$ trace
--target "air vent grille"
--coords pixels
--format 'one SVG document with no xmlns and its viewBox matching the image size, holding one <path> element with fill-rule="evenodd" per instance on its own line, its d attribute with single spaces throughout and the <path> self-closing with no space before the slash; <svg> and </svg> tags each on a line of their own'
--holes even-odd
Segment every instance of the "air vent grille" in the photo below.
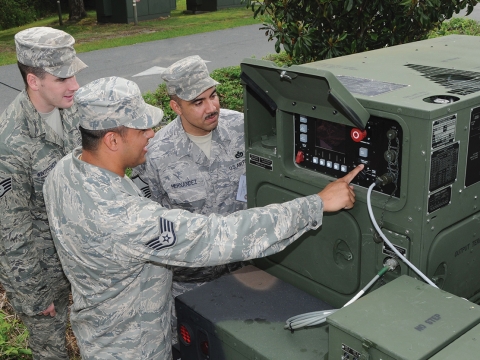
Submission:
<svg viewBox="0 0 480 360">
<path fill-rule="evenodd" d="M 480 91 L 480 73 L 478 72 L 459 70 L 412 64 L 411 64 L 405 65 L 421 73 L 425 77 L 436 83 L 448 89 L 448 93 L 460 95 L 468 95 Z"/>
</svg>

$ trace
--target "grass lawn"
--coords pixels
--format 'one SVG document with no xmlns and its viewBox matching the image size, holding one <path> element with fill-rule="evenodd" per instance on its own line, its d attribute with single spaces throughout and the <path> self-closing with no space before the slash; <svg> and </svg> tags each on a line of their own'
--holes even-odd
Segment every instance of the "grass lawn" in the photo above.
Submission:
<svg viewBox="0 0 480 360">
<path fill-rule="evenodd" d="M 253 12 L 244 6 L 199 14 L 193 15 L 183 13 L 186 8 L 186 0 L 177 0 L 177 8 L 171 12 L 169 17 L 143 21 L 138 22 L 138 25 L 131 24 L 97 24 L 96 11 L 89 11 L 86 18 L 75 24 L 67 24 L 68 14 L 63 17 L 63 26 L 59 26 L 58 15 L 42 19 L 32 24 L 25 26 L 0 31 L 0 66 L 16 63 L 14 39 L 15 34 L 24 29 L 36 26 L 48 26 L 60 29 L 72 35 L 76 41 L 75 49 L 78 53 L 133 44 L 182 36 L 254 24 L 260 24 L 262 20 L 253 18 Z"/>
</svg>

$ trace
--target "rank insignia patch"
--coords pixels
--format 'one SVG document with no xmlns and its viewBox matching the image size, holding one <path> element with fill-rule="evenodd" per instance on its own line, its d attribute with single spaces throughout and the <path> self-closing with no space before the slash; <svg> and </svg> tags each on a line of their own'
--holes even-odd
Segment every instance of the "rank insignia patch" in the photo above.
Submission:
<svg viewBox="0 0 480 360">
<path fill-rule="evenodd" d="M 11 191 L 12 183 L 12 178 L 8 178 L 6 179 L 1 181 L 0 184 L 0 198 L 2 198 L 10 189 Z"/>
<path fill-rule="evenodd" d="M 173 246 L 176 242 L 176 236 L 174 230 L 174 225 L 172 222 L 162 218 L 160 218 L 160 229 L 161 235 L 157 238 L 153 239 L 146 243 L 146 246 L 153 249 L 158 251 L 165 248 Z"/>
<path fill-rule="evenodd" d="M 141 191 L 144 197 L 149 198 L 151 197 L 151 191 L 148 185 L 139 175 L 132 177 L 131 179 L 137 186 Z"/>
</svg>

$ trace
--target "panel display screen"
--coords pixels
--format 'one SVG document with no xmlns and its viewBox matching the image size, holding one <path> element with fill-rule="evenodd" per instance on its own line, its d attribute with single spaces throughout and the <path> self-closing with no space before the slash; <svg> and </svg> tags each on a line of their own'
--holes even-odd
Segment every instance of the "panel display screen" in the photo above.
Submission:
<svg viewBox="0 0 480 360">
<path fill-rule="evenodd" d="M 346 133 L 345 129 L 345 125 L 323 120 L 316 119 L 316 147 L 327 150 L 331 150 L 343 154 L 345 154 Z"/>
</svg>

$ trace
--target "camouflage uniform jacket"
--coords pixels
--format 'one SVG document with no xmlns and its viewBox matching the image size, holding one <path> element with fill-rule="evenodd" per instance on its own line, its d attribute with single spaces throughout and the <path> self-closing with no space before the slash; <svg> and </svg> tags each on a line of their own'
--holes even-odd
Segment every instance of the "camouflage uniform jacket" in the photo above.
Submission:
<svg viewBox="0 0 480 360">
<path fill-rule="evenodd" d="M 71 310 L 71 323 L 84 359 L 171 359 L 171 272 L 165 265 L 186 266 L 209 266 L 270 255 L 282 250 L 307 230 L 321 226 L 323 205 L 318 195 L 296 199 L 287 203 L 241 211 L 224 217 L 213 214 L 205 216 L 178 209 L 168 210 L 159 204 L 141 196 L 141 192 L 130 179 L 86 163 L 77 158 L 82 153 L 80 148 L 62 159 L 46 180 L 44 190 L 47 210 L 55 243 L 65 272 L 72 285 L 73 303 Z"/>
<path fill-rule="evenodd" d="M 208 159 L 201 149 L 186 135 L 179 117 L 157 132 L 154 138 L 150 140 L 144 172 L 140 177 L 149 185 L 152 200 L 156 201 L 170 209 L 182 209 L 199 214 L 208 215 L 212 213 L 223 215 L 227 215 L 239 210 L 246 209 L 246 202 L 237 201 L 236 198 L 240 176 L 245 173 L 245 155 L 243 114 L 232 110 L 221 109 L 217 128 L 212 132 L 211 159 Z M 199 282 L 212 280 L 222 275 L 228 270 L 226 265 L 207 268 L 174 268 L 174 281 L 191 282 Z"/>
<path fill-rule="evenodd" d="M 68 281 L 63 274 L 60 262 L 56 253 L 49 227 L 42 191 L 43 184 L 46 177 L 60 159 L 80 144 L 80 135 L 77 124 L 78 122 L 73 115 L 74 107 L 68 110 L 60 110 L 64 134 L 63 140 L 45 123 L 30 101 L 26 91 L 22 91 L 0 117 L 0 241 L 0 281 L 11 296 L 12 304 L 16 311 L 30 316 L 35 315 L 47 308 L 61 289 L 69 286 Z"/>
</svg>

